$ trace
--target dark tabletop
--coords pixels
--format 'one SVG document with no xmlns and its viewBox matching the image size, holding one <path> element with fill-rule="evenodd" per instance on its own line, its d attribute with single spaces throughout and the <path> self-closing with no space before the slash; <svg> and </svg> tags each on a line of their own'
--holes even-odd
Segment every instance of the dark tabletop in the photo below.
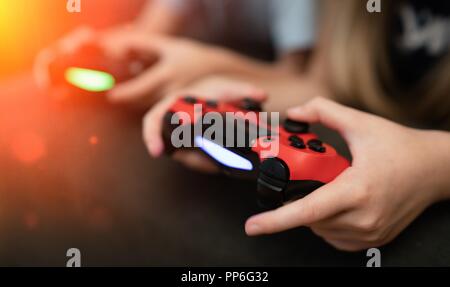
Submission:
<svg viewBox="0 0 450 287">
<path fill-rule="evenodd" d="M 246 237 L 243 227 L 245 220 L 257 211 L 253 184 L 219 176 L 211 176 L 190 171 L 166 158 L 153 160 L 148 156 L 141 138 L 141 124 L 142 112 L 132 108 L 108 105 L 100 97 L 66 96 L 38 92 L 29 75 L 21 75 L 0 83 L 0 266 L 65 266 L 67 249 L 75 247 L 80 249 L 84 266 L 291 266 L 365 266 L 367 260 L 365 252 L 347 253 L 335 250 L 304 227 L 276 235 L 253 238 Z M 429 209 L 392 243 L 381 249 L 382 265 L 422 266 L 435 265 L 450 265 L 450 203 L 443 203 Z M 345 153 L 341 140 L 331 133 L 318 130 L 323 137 Z"/>
</svg>

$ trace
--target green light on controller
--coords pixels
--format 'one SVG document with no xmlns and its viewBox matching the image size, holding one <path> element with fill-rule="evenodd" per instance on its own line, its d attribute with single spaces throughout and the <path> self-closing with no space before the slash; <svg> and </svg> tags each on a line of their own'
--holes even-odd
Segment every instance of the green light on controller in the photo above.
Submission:
<svg viewBox="0 0 450 287">
<path fill-rule="evenodd" d="M 81 68 L 72 67 L 67 69 L 65 73 L 65 77 L 66 81 L 75 86 L 84 90 L 92 92 L 103 92 L 109 90 L 113 88 L 115 84 L 115 80 L 113 76 L 105 72 L 87 69 Z"/>
</svg>

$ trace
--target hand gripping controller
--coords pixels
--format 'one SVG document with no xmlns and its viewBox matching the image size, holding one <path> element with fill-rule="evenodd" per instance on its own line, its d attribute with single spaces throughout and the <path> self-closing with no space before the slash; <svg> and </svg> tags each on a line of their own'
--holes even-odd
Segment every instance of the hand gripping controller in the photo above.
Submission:
<svg viewBox="0 0 450 287">
<path fill-rule="evenodd" d="M 57 86 L 64 85 L 79 91 L 96 92 L 104 92 L 113 88 L 115 84 L 131 79 L 158 61 L 154 55 L 145 55 L 141 53 L 134 52 L 130 52 L 121 60 L 113 59 L 107 56 L 105 52 L 102 48 L 95 44 L 86 44 L 78 49 L 74 53 L 56 58 L 49 64 L 49 71 L 50 81 L 52 85 Z"/>
<path fill-rule="evenodd" d="M 190 142 L 190 147 L 200 150 L 213 160 L 225 173 L 232 176 L 248 178 L 256 180 L 259 203 L 265 208 L 275 208 L 285 203 L 305 196 L 314 190 L 331 181 L 350 165 L 348 160 L 339 155 L 333 147 L 319 140 L 315 134 L 309 132 L 309 125 L 306 123 L 287 120 L 275 131 L 257 120 L 240 119 L 241 115 L 249 111 L 261 112 L 260 104 L 247 99 L 236 103 L 205 101 L 191 97 L 186 97 L 175 102 L 166 114 L 163 124 L 163 135 L 166 151 L 171 153 L 178 148 L 190 148 L 188 147 L 175 147 L 172 142 L 172 135 L 177 127 L 187 128 L 193 136 Z M 205 132 L 210 126 L 201 121 L 209 112 L 216 112 L 222 116 L 224 127 L 223 138 L 208 136 Z M 230 124 L 234 126 L 237 131 L 244 131 L 249 138 L 244 145 L 237 147 L 235 140 L 232 146 L 225 145 L 227 133 L 225 131 Z M 239 112 L 232 121 L 225 117 L 226 112 Z M 265 132 L 261 132 L 250 134 L 252 124 L 257 126 Z M 278 149 L 271 149 L 270 143 L 278 144 Z M 201 107 L 200 115 L 195 111 L 197 107 Z M 181 112 L 185 116 L 179 117 Z"/>
</svg>

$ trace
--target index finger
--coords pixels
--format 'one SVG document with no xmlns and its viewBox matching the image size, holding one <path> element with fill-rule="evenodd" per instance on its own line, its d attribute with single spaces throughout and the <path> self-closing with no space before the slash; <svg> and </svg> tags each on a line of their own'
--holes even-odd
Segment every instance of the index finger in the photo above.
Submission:
<svg viewBox="0 0 450 287">
<path fill-rule="evenodd" d="M 162 138 L 162 121 L 165 114 L 170 107 L 176 100 L 179 97 L 173 95 L 164 98 L 156 104 L 153 107 L 145 116 L 143 122 L 143 137 L 149 152 L 152 156 L 157 157 L 161 155 L 164 150 L 164 146 Z"/>
<path fill-rule="evenodd" d="M 247 234 L 251 236 L 276 233 L 301 226 L 307 226 L 315 222 L 320 221 L 349 209 L 352 205 L 345 193 L 350 190 L 352 180 L 349 180 L 349 168 L 340 175 L 333 181 L 316 190 L 305 197 L 272 211 L 265 212 L 254 216 L 247 220 L 245 227 Z"/>
</svg>

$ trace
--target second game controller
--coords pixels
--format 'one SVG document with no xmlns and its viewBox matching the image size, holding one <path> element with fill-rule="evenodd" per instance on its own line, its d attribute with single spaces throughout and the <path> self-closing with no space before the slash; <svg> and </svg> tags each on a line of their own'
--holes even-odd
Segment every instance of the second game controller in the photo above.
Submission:
<svg viewBox="0 0 450 287">
<path fill-rule="evenodd" d="M 258 199 L 263 208 L 275 208 L 287 202 L 303 197 L 323 185 L 330 182 L 350 165 L 349 161 L 337 153 L 333 147 L 319 140 L 315 134 L 309 132 L 309 127 L 307 123 L 285 120 L 283 124 L 274 129 L 271 125 L 262 122 L 259 117 L 246 117 L 247 112 L 256 112 L 259 116 L 261 109 L 260 104 L 248 99 L 234 103 L 210 101 L 206 101 L 192 97 L 188 97 L 177 100 L 171 107 L 164 118 L 163 135 L 166 151 L 170 153 L 180 148 L 191 148 L 200 150 L 213 160 L 227 175 L 254 179 L 257 185 Z M 186 146 L 174 145 L 174 133 L 178 127 L 192 134 Z M 220 116 L 217 120 L 223 123 L 222 133 L 212 135 L 208 133 L 208 128 L 215 124 L 210 119 L 205 121 L 211 111 Z M 236 138 L 227 142 L 227 130 L 231 125 L 237 133 L 242 132 L 246 135 L 245 141 L 239 145 Z M 230 121 L 229 112 L 234 115 Z"/>
<path fill-rule="evenodd" d="M 108 57 L 103 49 L 99 46 L 95 44 L 85 44 L 73 53 L 68 55 L 58 57 L 49 65 L 49 72 L 51 84 L 55 86 L 64 85 L 79 91 L 96 92 L 104 92 L 113 88 L 116 84 L 130 79 L 141 73 L 152 65 L 157 61 L 157 57 L 153 55 L 145 55 L 141 53 L 134 52 L 130 52 L 123 59 L 119 60 Z"/>
</svg>

